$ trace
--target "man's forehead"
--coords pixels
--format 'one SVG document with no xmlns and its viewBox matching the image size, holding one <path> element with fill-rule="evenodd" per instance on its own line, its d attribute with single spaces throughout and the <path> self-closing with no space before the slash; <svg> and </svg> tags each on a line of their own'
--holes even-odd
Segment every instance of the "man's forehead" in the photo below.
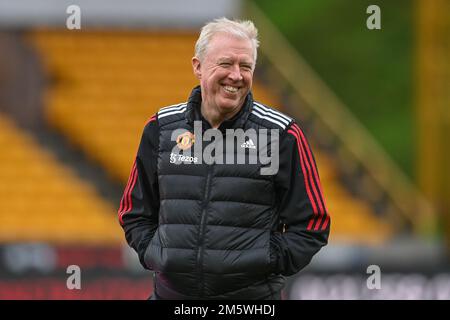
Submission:
<svg viewBox="0 0 450 320">
<path fill-rule="evenodd" d="M 209 42 L 208 46 L 211 51 L 218 49 L 223 52 L 227 50 L 231 52 L 235 51 L 252 53 L 253 49 L 253 44 L 250 39 L 242 38 L 230 35 L 224 34 L 218 34 L 213 36 Z"/>
<path fill-rule="evenodd" d="M 231 60 L 240 60 L 245 61 L 243 60 L 253 61 L 253 55 L 252 53 L 242 52 L 231 52 L 234 50 L 225 50 L 228 52 L 220 51 L 211 51 L 209 55 L 211 59 L 212 60 L 216 61 Z"/>
</svg>

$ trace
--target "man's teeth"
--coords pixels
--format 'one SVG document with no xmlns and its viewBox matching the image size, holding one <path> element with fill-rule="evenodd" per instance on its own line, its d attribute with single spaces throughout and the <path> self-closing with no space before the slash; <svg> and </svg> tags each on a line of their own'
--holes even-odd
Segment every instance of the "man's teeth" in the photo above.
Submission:
<svg viewBox="0 0 450 320">
<path fill-rule="evenodd" d="M 238 88 L 230 86 L 224 86 L 224 89 L 229 92 L 232 92 L 233 93 L 238 91 Z"/>
</svg>

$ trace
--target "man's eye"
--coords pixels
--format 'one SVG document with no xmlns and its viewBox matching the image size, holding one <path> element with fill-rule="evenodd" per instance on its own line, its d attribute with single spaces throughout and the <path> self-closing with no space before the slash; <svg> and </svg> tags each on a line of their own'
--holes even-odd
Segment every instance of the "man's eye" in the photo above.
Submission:
<svg viewBox="0 0 450 320">
<path fill-rule="evenodd" d="M 220 63 L 220 67 L 221 66 L 227 67 L 231 65 L 232 64 L 227 62 L 224 62 Z"/>
</svg>

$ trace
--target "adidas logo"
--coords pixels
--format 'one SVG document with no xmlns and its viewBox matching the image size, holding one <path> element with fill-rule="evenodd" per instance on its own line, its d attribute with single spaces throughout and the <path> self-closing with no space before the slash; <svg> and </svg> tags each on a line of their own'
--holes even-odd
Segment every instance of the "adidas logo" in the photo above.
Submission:
<svg viewBox="0 0 450 320">
<path fill-rule="evenodd" d="M 256 147 L 252 140 L 253 139 L 250 139 L 248 140 L 241 145 L 242 148 L 252 149 L 256 149 Z"/>
</svg>

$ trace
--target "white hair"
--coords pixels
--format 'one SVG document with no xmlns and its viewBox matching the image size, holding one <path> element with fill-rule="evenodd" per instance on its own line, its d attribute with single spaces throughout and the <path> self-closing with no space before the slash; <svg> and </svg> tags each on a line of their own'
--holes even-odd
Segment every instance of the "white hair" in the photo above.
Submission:
<svg viewBox="0 0 450 320">
<path fill-rule="evenodd" d="M 259 47 L 258 32 L 252 21 L 248 20 L 244 21 L 238 20 L 230 20 L 224 17 L 213 20 L 202 27 L 200 34 L 195 46 L 195 55 L 201 62 L 203 59 L 210 41 L 215 34 L 220 33 L 224 33 L 243 39 L 248 39 L 252 42 L 254 53 L 254 62 L 256 65 L 257 53 L 257 48 Z"/>
</svg>

